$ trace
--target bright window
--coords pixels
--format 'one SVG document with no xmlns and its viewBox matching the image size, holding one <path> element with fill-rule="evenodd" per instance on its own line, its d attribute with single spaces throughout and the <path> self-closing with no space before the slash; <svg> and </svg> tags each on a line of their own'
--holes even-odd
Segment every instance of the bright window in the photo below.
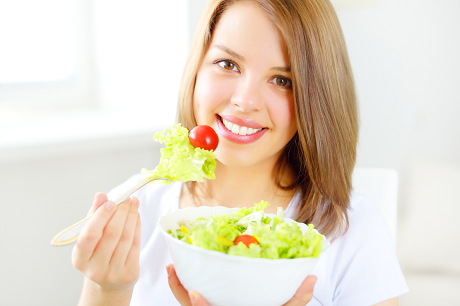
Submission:
<svg viewBox="0 0 460 306">
<path fill-rule="evenodd" d="M 67 106 L 80 106 L 92 104 L 94 95 L 94 77 L 93 68 L 90 64 L 91 49 L 90 0 L 6 0 L 0 2 L 0 111 L 8 110 L 19 111 L 30 111 L 37 109 Z"/>
<path fill-rule="evenodd" d="M 71 0 L 15 0 L 0 2 L 0 84 L 30 83 L 62 81 L 71 78 L 75 72 L 75 35 L 74 18 Z"/>
</svg>

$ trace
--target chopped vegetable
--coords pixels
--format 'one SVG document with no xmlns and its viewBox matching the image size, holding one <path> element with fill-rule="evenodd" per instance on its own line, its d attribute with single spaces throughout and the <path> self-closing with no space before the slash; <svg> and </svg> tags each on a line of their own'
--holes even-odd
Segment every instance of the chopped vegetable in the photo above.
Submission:
<svg viewBox="0 0 460 306">
<path fill-rule="evenodd" d="M 181 221 L 179 229 L 167 231 L 172 236 L 184 242 L 210 250 L 221 252 L 232 255 L 260 258 L 276 259 L 285 258 L 318 257 L 321 251 L 323 236 L 317 232 L 312 224 L 308 225 L 308 230 L 303 234 L 299 225 L 294 222 L 290 224 L 284 221 L 284 211 L 279 209 L 276 217 L 265 216 L 264 210 L 268 205 L 266 201 L 262 201 L 251 208 L 242 208 L 231 214 L 213 215 L 209 220 L 202 217 L 189 222 L 185 220 Z"/>
<path fill-rule="evenodd" d="M 257 240 L 254 236 L 250 235 L 249 235 L 243 234 L 245 235 L 241 235 L 236 238 L 233 243 L 234 245 L 238 245 L 240 242 L 242 243 L 248 247 L 251 245 L 249 244 L 259 244 Z"/>
<path fill-rule="evenodd" d="M 205 150 L 210 150 L 215 151 L 219 143 L 219 139 L 217 134 L 211 126 L 205 125 L 198 125 L 190 131 L 189 136 L 189 140 L 192 145 L 196 148 L 201 148 Z"/>
<path fill-rule="evenodd" d="M 195 147 L 190 143 L 188 135 L 188 130 L 180 124 L 175 124 L 172 129 L 167 129 L 161 132 L 155 133 L 154 137 L 155 141 L 166 144 L 166 147 L 161 149 L 161 156 L 159 165 L 155 169 L 151 171 L 144 168 L 142 171 L 147 177 L 153 175 L 169 179 L 173 181 L 178 181 L 182 182 L 193 181 L 203 182 L 204 178 L 211 179 L 215 178 L 214 172 L 216 167 L 215 154 L 211 151 Z M 169 184 L 172 182 L 166 181 L 160 181 L 165 184 Z"/>
</svg>

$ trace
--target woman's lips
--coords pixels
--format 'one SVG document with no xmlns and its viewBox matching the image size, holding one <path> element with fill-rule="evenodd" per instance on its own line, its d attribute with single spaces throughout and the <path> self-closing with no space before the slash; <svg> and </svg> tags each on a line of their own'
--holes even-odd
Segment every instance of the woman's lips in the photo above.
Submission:
<svg viewBox="0 0 460 306">
<path fill-rule="evenodd" d="M 265 127 L 256 122 L 251 120 L 246 119 L 242 119 L 238 117 L 236 117 L 232 115 L 215 115 L 218 117 L 222 118 L 234 124 L 236 124 L 240 126 L 245 126 L 249 128 L 258 129 L 264 128 Z"/>
<path fill-rule="evenodd" d="M 235 134 L 226 128 L 223 123 L 220 116 L 216 114 L 217 123 L 220 135 L 221 135 L 228 140 L 240 144 L 246 144 L 254 142 L 258 140 L 268 130 L 264 127 L 262 130 L 250 135 L 241 135 Z M 233 117 L 231 122 L 237 123 L 236 124 L 240 123 L 241 125 L 258 129 L 263 127 L 255 123 L 251 123 L 247 125 L 241 124 L 244 120 L 241 119 L 237 120 Z M 223 117 L 227 121 L 229 116 Z"/>
</svg>

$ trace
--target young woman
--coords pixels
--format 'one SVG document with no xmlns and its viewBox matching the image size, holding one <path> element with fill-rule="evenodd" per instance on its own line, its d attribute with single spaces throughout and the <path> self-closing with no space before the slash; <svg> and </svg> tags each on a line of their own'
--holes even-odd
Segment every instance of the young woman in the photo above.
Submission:
<svg viewBox="0 0 460 306">
<path fill-rule="evenodd" d="M 209 206 L 248 207 L 262 199 L 269 202 L 268 212 L 275 212 L 276 207 L 284 207 L 287 215 L 301 222 L 312 223 L 332 241 L 330 249 L 286 305 L 397 305 L 397 297 L 408 290 L 394 252 L 390 235 L 383 219 L 366 199 L 352 191 L 351 176 L 355 161 L 358 127 L 357 110 L 353 79 L 343 36 L 333 8 L 328 0 L 211 0 L 208 5 L 199 24 L 182 80 L 177 120 L 190 129 L 199 124 L 206 124 L 214 128 L 220 139 L 217 154 L 216 179 L 200 183 L 174 183 L 168 186 L 151 185 L 140 190 L 131 199 L 117 207 L 102 192 L 96 195 L 91 210 L 95 215 L 81 233 L 73 252 L 73 265 L 84 273 L 86 279 L 79 305 L 208 305 L 197 292 L 188 292 L 180 285 L 171 262 L 166 244 L 157 227 L 159 217 L 173 209 L 203 205 Z M 115 197 L 142 178 L 138 174 L 111 192 L 109 198 Z"/>
</svg>

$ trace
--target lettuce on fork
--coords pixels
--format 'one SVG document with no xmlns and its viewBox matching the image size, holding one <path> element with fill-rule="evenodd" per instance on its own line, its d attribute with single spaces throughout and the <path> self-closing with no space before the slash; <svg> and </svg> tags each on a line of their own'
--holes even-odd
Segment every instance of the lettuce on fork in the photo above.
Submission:
<svg viewBox="0 0 460 306">
<path fill-rule="evenodd" d="M 278 259 L 285 258 L 318 257 L 322 249 L 322 236 L 311 223 L 304 234 L 294 221 L 290 224 L 284 221 L 284 213 L 283 209 L 278 209 L 278 213 L 275 217 L 266 216 L 263 211 L 268 205 L 266 201 L 262 201 L 251 208 L 242 208 L 231 214 L 213 215 L 210 219 L 201 218 L 191 221 L 180 221 L 180 228 L 176 230 L 169 230 L 168 233 L 181 241 L 210 250 L 233 255 L 257 258 Z M 250 243 L 248 247 L 244 242 L 234 243 L 235 239 L 241 235 L 251 235 L 259 243 Z"/>
<path fill-rule="evenodd" d="M 159 165 L 153 170 L 142 169 L 141 171 L 147 176 L 153 175 L 169 179 L 173 181 L 178 181 L 182 182 L 193 181 L 203 182 L 204 178 L 215 179 L 214 173 L 216 165 L 215 154 L 211 151 L 193 147 L 190 143 L 188 135 L 189 135 L 189 130 L 179 124 L 173 125 L 172 129 L 167 129 L 161 132 L 155 133 L 154 138 L 157 142 L 163 143 L 167 146 L 161 149 L 161 156 Z M 172 182 L 163 180 L 162 183 L 169 184 Z"/>
</svg>

